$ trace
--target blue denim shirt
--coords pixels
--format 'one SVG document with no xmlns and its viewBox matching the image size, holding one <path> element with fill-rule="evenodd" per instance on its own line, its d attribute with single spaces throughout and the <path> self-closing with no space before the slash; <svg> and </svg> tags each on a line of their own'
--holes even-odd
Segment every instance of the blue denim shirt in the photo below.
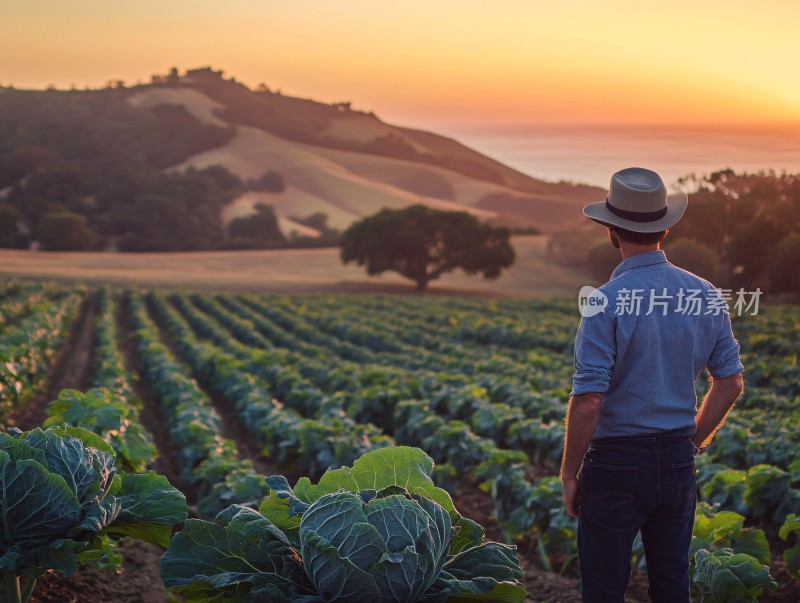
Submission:
<svg viewBox="0 0 800 603">
<path fill-rule="evenodd" d="M 646 434 L 677 429 L 694 429 L 697 406 L 695 383 L 704 366 L 714 378 L 723 378 L 744 371 L 739 356 L 739 345 L 733 335 L 727 308 L 720 292 L 709 282 L 668 262 L 663 251 L 659 250 L 630 257 L 622 261 L 613 272 L 610 281 L 598 290 L 609 299 L 604 311 L 583 318 L 577 332 L 575 348 L 575 371 L 572 394 L 604 393 L 600 414 L 593 438 Z"/>
</svg>

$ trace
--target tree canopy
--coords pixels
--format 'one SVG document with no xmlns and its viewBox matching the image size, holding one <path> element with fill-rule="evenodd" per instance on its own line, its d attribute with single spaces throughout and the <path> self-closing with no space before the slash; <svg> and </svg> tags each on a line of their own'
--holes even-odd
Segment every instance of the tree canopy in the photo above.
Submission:
<svg viewBox="0 0 800 603">
<path fill-rule="evenodd" d="M 761 287 L 770 292 L 800 292 L 800 281 L 792 280 L 793 269 L 800 261 L 796 240 L 791 237 L 800 230 L 800 174 L 736 173 L 728 168 L 702 178 L 690 177 L 685 181 L 697 191 L 691 195 L 685 216 L 672 230 L 671 237 L 693 239 L 716 250 L 724 262 L 726 286 L 736 289 Z"/>
<path fill-rule="evenodd" d="M 86 218 L 78 213 L 61 210 L 48 213 L 43 216 L 37 225 L 38 237 L 43 249 L 51 251 L 84 251 L 97 250 L 99 243 L 99 237 L 88 227 Z"/>
<path fill-rule="evenodd" d="M 257 203 L 254 208 L 256 212 L 248 216 L 236 218 L 228 224 L 228 231 L 232 241 L 236 241 L 238 246 L 247 247 L 277 247 L 286 243 L 286 239 L 280 229 L 273 206 L 262 203 Z"/>
<path fill-rule="evenodd" d="M 688 209 L 682 219 L 672 227 L 663 245 L 670 261 L 709 280 L 721 288 L 754 290 L 759 287 L 766 293 L 800 293 L 800 279 L 796 268 L 800 263 L 800 183 L 800 174 L 777 174 L 773 172 L 739 173 L 726 169 L 701 177 L 692 175 L 680 181 L 690 190 Z M 561 264 L 585 270 L 599 280 L 604 281 L 619 261 L 619 253 L 608 244 L 606 233 L 598 228 L 584 227 L 552 235 L 548 243 L 548 254 L 551 259 Z"/>
<path fill-rule="evenodd" d="M 426 289 L 429 283 L 447 272 L 459 268 L 470 274 L 480 273 L 486 278 L 497 278 L 503 269 L 513 265 L 515 253 L 510 241 L 510 229 L 480 222 L 477 217 L 466 212 L 436 210 L 423 205 L 414 205 L 400 210 L 384 209 L 351 225 L 341 236 L 341 258 L 344 263 L 355 262 L 360 266 L 366 266 L 368 275 L 376 275 L 388 271 L 394 271 L 414 281 L 420 291 Z"/>
</svg>

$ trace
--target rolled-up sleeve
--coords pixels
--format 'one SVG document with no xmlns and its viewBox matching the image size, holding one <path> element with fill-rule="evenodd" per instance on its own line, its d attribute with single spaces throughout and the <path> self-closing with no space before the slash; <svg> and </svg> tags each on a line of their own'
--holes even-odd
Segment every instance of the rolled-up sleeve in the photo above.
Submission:
<svg viewBox="0 0 800 603">
<path fill-rule="evenodd" d="M 575 371 L 571 396 L 575 396 L 590 393 L 603 393 L 608 390 L 616 355 L 616 342 L 614 317 L 604 312 L 593 316 L 582 319 L 577 332 L 575 346 Z"/>
<path fill-rule="evenodd" d="M 709 372 L 713 378 L 722 379 L 744 371 L 739 355 L 740 347 L 738 342 L 733 335 L 730 318 L 727 313 L 723 313 L 723 322 L 713 350 L 706 365 Z"/>
</svg>

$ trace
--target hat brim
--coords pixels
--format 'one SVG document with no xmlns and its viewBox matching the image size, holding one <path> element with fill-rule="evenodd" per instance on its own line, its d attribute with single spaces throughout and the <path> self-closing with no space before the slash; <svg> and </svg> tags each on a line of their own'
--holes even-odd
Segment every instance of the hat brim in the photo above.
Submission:
<svg viewBox="0 0 800 603">
<path fill-rule="evenodd" d="M 606 200 L 586 205 L 582 211 L 585 216 L 605 226 L 615 226 L 635 232 L 646 233 L 658 232 L 669 228 L 679 221 L 685 211 L 688 204 L 688 196 L 684 193 L 677 193 L 667 196 L 667 213 L 662 217 L 654 221 L 640 222 L 619 217 L 611 212 L 606 206 Z"/>
</svg>

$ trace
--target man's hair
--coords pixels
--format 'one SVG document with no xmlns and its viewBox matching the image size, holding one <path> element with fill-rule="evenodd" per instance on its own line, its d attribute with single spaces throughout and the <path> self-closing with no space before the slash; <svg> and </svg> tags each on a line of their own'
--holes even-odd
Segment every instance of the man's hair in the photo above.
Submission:
<svg viewBox="0 0 800 603">
<path fill-rule="evenodd" d="M 616 233 L 619 239 L 631 243 L 641 245 L 650 245 L 658 243 L 664 239 L 667 233 L 666 230 L 650 233 L 641 233 L 628 230 L 615 226 L 611 226 L 612 230 Z"/>
</svg>

